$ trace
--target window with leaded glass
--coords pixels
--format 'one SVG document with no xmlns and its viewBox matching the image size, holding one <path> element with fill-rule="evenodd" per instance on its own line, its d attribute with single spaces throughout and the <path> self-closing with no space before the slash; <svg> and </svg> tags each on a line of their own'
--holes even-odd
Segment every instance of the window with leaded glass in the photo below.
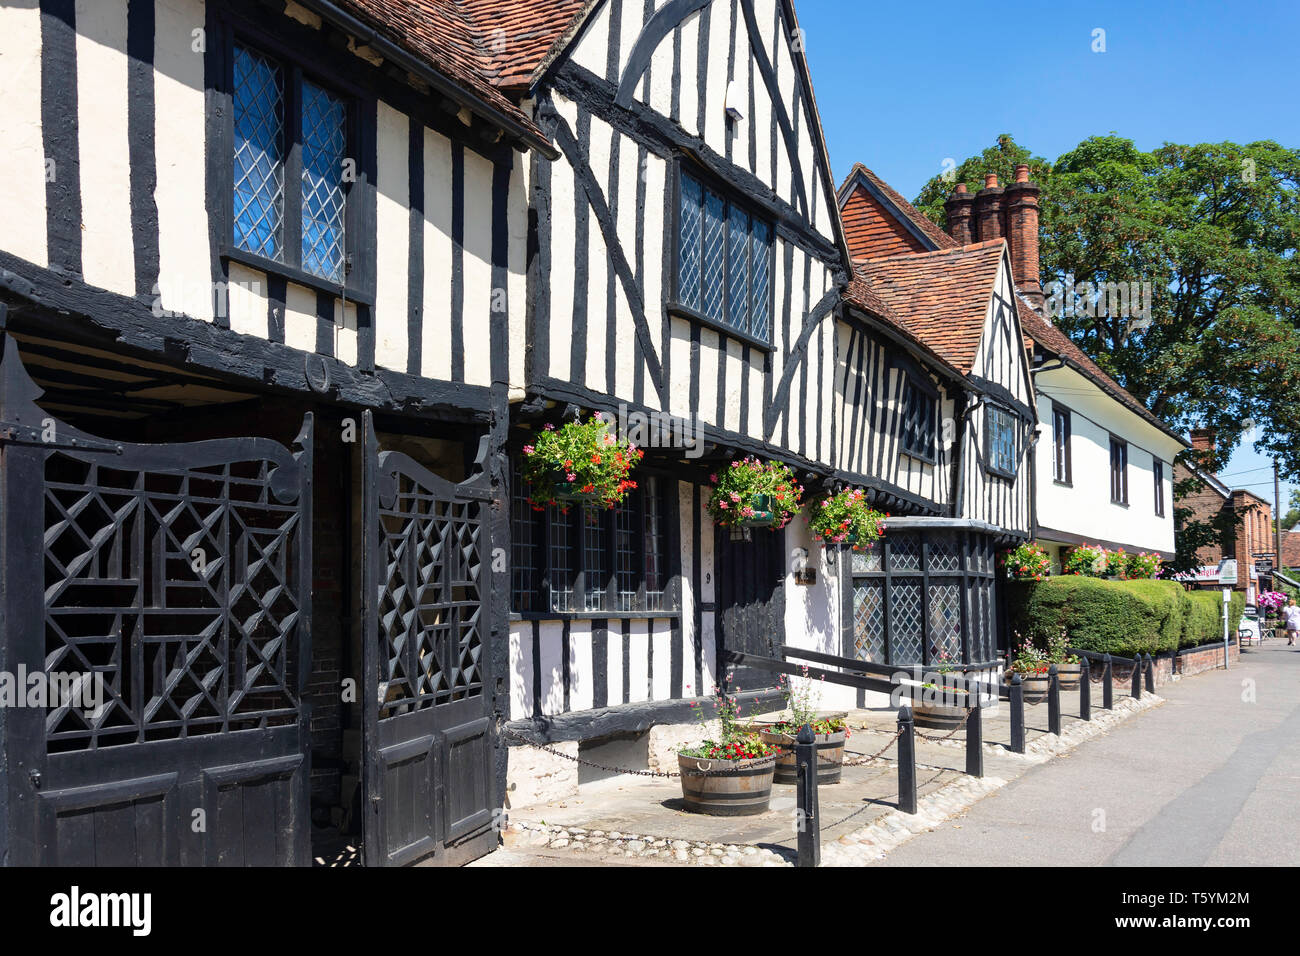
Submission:
<svg viewBox="0 0 1300 956">
<path fill-rule="evenodd" d="M 1157 517 L 1164 517 L 1165 513 L 1164 494 L 1164 475 L 1163 462 L 1156 460 L 1153 463 L 1154 497 L 1154 510 Z"/>
<path fill-rule="evenodd" d="M 347 271 L 346 212 L 348 185 L 349 105 L 344 98 L 303 76 L 301 70 L 242 43 L 235 43 L 232 60 L 231 105 L 233 133 L 231 231 L 232 249 L 335 284 L 343 284 Z"/>
<path fill-rule="evenodd" d="M 875 663 L 904 666 L 945 662 L 984 663 L 992 660 L 997 644 L 994 626 L 993 581 L 995 575 L 991 541 L 984 535 L 950 527 L 923 531 L 893 530 L 864 550 L 845 552 L 845 656 Z"/>
<path fill-rule="evenodd" d="M 986 409 L 986 427 L 985 444 L 988 470 L 1004 477 L 1015 478 L 1018 468 L 1017 418 L 1006 409 L 990 404 Z"/>
<path fill-rule="evenodd" d="M 677 229 L 676 304 L 712 322 L 762 342 L 770 341 L 771 263 L 773 233 L 771 224 L 755 215 L 743 205 L 717 191 L 686 171 L 679 173 L 679 211 Z"/>
<path fill-rule="evenodd" d="M 532 505 L 529 485 L 521 479 L 517 457 L 513 464 L 511 568 L 512 609 L 517 613 L 588 613 L 631 614 L 673 610 L 669 596 L 669 508 L 664 481 L 654 476 L 641 476 L 638 488 L 628 494 L 623 503 L 611 510 L 576 504 L 566 509 Z"/>
<path fill-rule="evenodd" d="M 905 380 L 902 402 L 902 450 L 908 455 L 928 461 L 934 461 L 936 457 L 935 437 L 936 431 L 936 396 L 910 377 Z"/>
</svg>

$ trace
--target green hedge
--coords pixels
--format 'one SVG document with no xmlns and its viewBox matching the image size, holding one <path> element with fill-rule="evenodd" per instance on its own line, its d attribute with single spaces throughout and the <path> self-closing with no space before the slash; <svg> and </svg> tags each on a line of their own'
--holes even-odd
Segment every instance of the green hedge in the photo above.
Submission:
<svg viewBox="0 0 1300 956">
<path fill-rule="evenodd" d="M 1148 653 L 1154 654 L 1222 640 L 1222 597 L 1220 591 L 1188 592 L 1177 582 L 1148 580 L 1115 581 L 1077 576 L 1062 576 L 1039 582 L 1012 582 L 1008 602 L 1010 626 L 1024 638 L 1029 637 L 1040 647 L 1064 628 L 1073 647 L 1125 657 Z M 1244 607 L 1244 597 L 1235 593 L 1230 608 L 1230 624 L 1234 634 Z"/>
</svg>

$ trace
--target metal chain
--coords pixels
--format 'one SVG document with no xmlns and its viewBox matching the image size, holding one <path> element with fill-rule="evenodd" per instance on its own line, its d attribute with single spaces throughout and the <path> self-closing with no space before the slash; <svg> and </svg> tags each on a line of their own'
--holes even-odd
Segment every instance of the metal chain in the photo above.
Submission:
<svg viewBox="0 0 1300 956">
<path fill-rule="evenodd" d="M 522 743 L 560 758 L 588 767 L 611 773 L 663 778 L 675 778 L 680 777 L 680 772 L 671 772 L 625 768 L 602 764 L 560 751 L 551 746 L 532 741 L 507 728 L 501 728 L 502 733 Z"/>
<path fill-rule="evenodd" d="M 922 733 L 914 729 L 915 736 L 921 739 L 933 742 L 940 742 L 945 741 L 953 737 L 959 730 L 963 730 L 970 717 L 969 710 L 966 717 L 955 727 L 947 734 L 941 737 Z"/>
<path fill-rule="evenodd" d="M 852 755 L 854 759 L 847 759 L 843 761 L 842 766 L 858 766 L 877 759 L 897 741 L 902 734 L 902 730 L 896 730 L 887 742 L 875 753 L 870 755 L 852 751 L 845 749 L 845 755 Z"/>
</svg>

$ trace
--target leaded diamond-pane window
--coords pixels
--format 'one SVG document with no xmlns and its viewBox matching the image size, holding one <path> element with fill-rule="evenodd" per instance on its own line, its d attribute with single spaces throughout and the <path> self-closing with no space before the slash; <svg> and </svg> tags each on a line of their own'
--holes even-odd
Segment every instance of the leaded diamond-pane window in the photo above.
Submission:
<svg viewBox="0 0 1300 956">
<path fill-rule="evenodd" d="M 1014 479 L 1017 469 L 1017 453 L 1016 418 L 1009 412 L 999 407 L 990 405 L 986 412 L 986 450 L 988 458 L 987 466 L 989 470 Z"/>
<path fill-rule="evenodd" d="M 997 643 L 993 590 L 995 577 L 992 540 L 982 533 L 940 526 L 920 530 L 890 531 L 866 550 L 845 552 L 844 654 L 858 659 L 897 666 L 936 665 L 947 659 L 955 663 L 984 664 L 992 660 Z"/>
<path fill-rule="evenodd" d="M 233 123 L 231 250 L 257 257 L 254 265 L 265 266 L 261 259 L 283 264 L 291 276 L 295 271 L 336 284 L 344 284 L 347 273 L 347 199 L 349 187 L 349 105 L 346 99 L 303 77 L 301 69 L 238 43 L 234 46 L 231 100 Z"/>
<path fill-rule="evenodd" d="M 302 267 L 306 271 L 334 281 L 342 281 L 344 269 L 343 231 L 345 198 L 343 176 L 346 147 L 346 105 L 342 100 L 310 82 L 303 82 L 302 119 Z"/>
<path fill-rule="evenodd" d="M 772 227 L 729 198 L 708 187 L 686 172 L 680 173 L 680 202 L 677 241 L 676 302 L 682 306 L 717 324 L 767 343 L 770 339 Z"/>
<path fill-rule="evenodd" d="M 284 90 L 283 71 L 279 65 L 239 45 L 235 50 L 233 69 L 234 185 L 234 240 L 237 247 L 280 262 L 283 257 L 282 233 L 284 188 Z"/>
</svg>

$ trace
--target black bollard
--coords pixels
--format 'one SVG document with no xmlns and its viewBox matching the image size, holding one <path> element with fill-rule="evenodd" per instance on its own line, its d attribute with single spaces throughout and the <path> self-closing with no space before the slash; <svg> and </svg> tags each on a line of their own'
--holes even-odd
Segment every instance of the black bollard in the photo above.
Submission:
<svg viewBox="0 0 1300 956">
<path fill-rule="evenodd" d="M 917 813 L 917 792 L 914 718 L 911 708 L 905 705 L 899 710 L 898 727 L 900 734 L 898 741 L 898 780 L 899 792 L 898 805 L 901 812 L 912 814 Z"/>
<path fill-rule="evenodd" d="M 1049 668 L 1049 689 L 1048 698 L 1049 710 L 1048 714 L 1049 726 L 1049 732 L 1059 737 L 1061 733 L 1061 713 L 1059 683 L 1059 675 L 1056 664 L 1052 664 Z"/>
<path fill-rule="evenodd" d="M 1080 660 L 1080 699 L 1079 710 L 1080 718 L 1085 721 L 1091 721 L 1090 670 L 1089 659 L 1084 655 Z"/>
<path fill-rule="evenodd" d="M 984 774 L 982 738 L 982 686 L 978 683 L 967 682 L 967 702 L 971 705 L 966 724 L 966 773 L 981 778 Z M 974 691 L 972 696 L 971 691 L 972 686 Z"/>
<path fill-rule="evenodd" d="M 810 725 L 806 724 L 798 732 L 795 749 L 797 776 L 798 836 L 798 867 L 816 867 L 820 865 L 820 846 L 817 775 L 817 757 L 816 737 Z"/>
<path fill-rule="evenodd" d="M 1013 752 L 1022 754 L 1026 752 L 1024 703 L 1022 683 L 1020 673 L 1013 673 L 1010 685 L 1010 708 L 1011 736 L 1010 747 Z"/>
<path fill-rule="evenodd" d="M 1140 699 L 1142 691 L 1141 679 L 1142 663 L 1142 655 L 1139 654 L 1133 661 L 1133 668 L 1131 676 L 1131 685 L 1130 696 L 1136 699 Z"/>
<path fill-rule="evenodd" d="M 1155 676 L 1155 663 L 1149 652 L 1146 656 L 1145 679 L 1145 688 L 1148 693 L 1154 694 L 1155 690 L 1154 682 Z"/>
<path fill-rule="evenodd" d="M 1110 654 L 1106 653 L 1103 658 L 1104 665 L 1103 684 L 1103 708 L 1109 711 L 1113 709 L 1113 673 L 1112 660 Z"/>
</svg>

